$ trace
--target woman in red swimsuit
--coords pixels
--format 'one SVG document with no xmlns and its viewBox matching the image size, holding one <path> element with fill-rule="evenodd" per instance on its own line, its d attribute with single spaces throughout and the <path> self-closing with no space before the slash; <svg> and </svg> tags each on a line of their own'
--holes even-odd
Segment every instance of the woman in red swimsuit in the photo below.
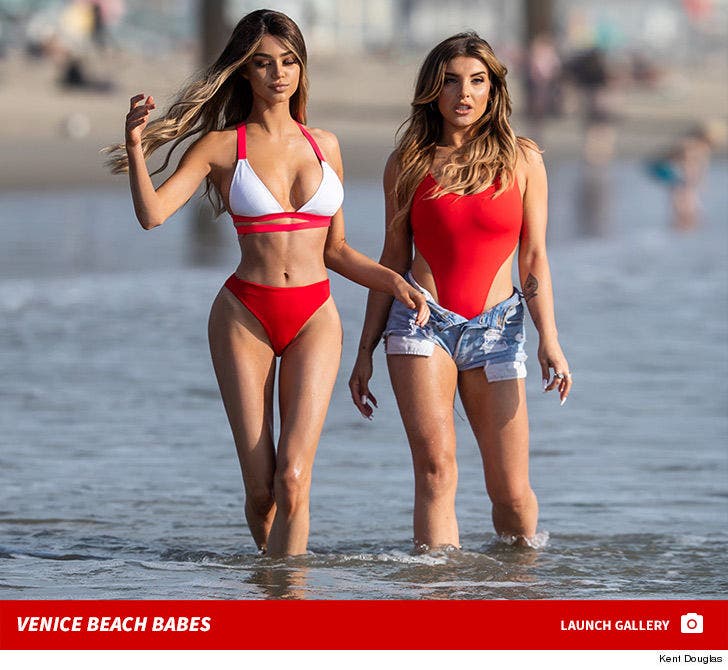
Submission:
<svg viewBox="0 0 728 670">
<path fill-rule="evenodd" d="M 460 546 L 455 509 L 457 474 L 453 404 L 458 390 L 483 459 L 487 492 L 492 502 L 492 518 L 497 534 L 511 542 L 534 545 L 539 507 L 528 476 L 529 435 L 525 393 L 524 300 L 539 333 L 538 357 L 545 391 L 557 390 L 563 406 L 573 383 L 568 365 L 558 341 L 546 244 L 547 197 L 546 174 L 540 152 L 532 141 L 515 136 L 508 122 L 511 106 L 505 82 L 506 71 L 488 44 L 474 33 L 461 33 L 442 42 L 427 56 L 420 71 L 408 124 L 385 168 L 386 236 L 380 263 L 400 273 L 427 298 L 432 314 L 426 326 L 418 325 L 415 313 L 381 293 L 370 292 L 356 363 L 350 381 L 353 402 L 368 419 L 377 403 L 368 385 L 372 372 L 372 352 L 383 334 L 390 377 L 410 445 L 415 473 L 414 540 L 417 551 Z M 516 257 L 523 291 L 512 288 L 512 265 Z"/>
<path fill-rule="evenodd" d="M 126 143 L 112 148 L 111 168 L 116 172 L 128 171 L 136 215 L 144 229 L 156 228 L 188 200 L 205 179 L 209 196 L 218 196 L 218 212 L 229 211 L 237 230 L 243 258 L 213 303 L 209 321 L 209 337 L 212 359 L 240 461 L 245 491 L 245 516 L 257 547 L 271 556 L 304 554 L 309 530 L 309 493 L 314 457 L 339 365 L 342 336 L 340 320 L 330 293 L 326 267 L 374 290 L 386 292 L 416 311 L 423 325 L 430 315 L 424 297 L 398 274 L 361 255 L 346 244 L 342 211 L 342 164 L 336 136 L 326 131 L 305 128 L 307 95 L 306 48 L 299 29 L 290 18 L 277 12 L 261 9 L 242 18 L 221 55 L 200 80 L 184 89 L 164 117 L 147 124 L 154 100 L 142 94 L 133 97 L 126 122 Z M 200 136 L 185 153 L 173 175 L 155 189 L 144 160 L 169 140 L 177 143 L 199 132 Z M 274 385 L 278 356 L 280 360 L 278 384 L 280 433 L 276 446 L 273 435 Z"/>
</svg>

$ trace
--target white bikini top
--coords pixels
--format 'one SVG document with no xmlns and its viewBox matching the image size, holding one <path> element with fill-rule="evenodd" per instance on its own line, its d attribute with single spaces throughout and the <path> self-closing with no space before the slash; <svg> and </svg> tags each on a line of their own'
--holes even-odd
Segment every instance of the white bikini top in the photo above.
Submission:
<svg viewBox="0 0 728 670">
<path fill-rule="evenodd" d="M 239 235 L 254 233 L 290 231 L 329 226 L 332 217 L 340 208 L 343 202 L 343 187 L 336 173 L 325 160 L 319 148 L 303 124 L 297 124 L 303 134 L 311 145 L 322 167 L 322 179 L 316 191 L 306 203 L 295 211 L 286 211 L 280 204 L 254 171 L 247 158 L 246 145 L 246 126 L 243 122 L 237 128 L 237 164 L 230 187 L 229 200 L 233 220 Z M 282 219 L 281 214 L 288 215 L 298 222 L 289 224 L 268 224 L 260 222 Z"/>
</svg>

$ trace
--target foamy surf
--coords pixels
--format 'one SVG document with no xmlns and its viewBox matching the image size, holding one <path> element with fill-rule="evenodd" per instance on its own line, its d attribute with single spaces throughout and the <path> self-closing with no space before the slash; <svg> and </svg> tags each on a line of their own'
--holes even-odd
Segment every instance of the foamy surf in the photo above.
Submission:
<svg viewBox="0 0 728 670">
<path fill-rule="evenodd" d="M 524 543 L 528 548 L 539 549 L 546 548 L 550 536 L 548 531 L 541 531 L 536 533 L 533 537 L 527 538 L 523 536 L 507 535 L 500 535 L 497 537 L 498 541 L 510 546 L 514 546 L 518 545 L 523 546 Z"/>
</svg>

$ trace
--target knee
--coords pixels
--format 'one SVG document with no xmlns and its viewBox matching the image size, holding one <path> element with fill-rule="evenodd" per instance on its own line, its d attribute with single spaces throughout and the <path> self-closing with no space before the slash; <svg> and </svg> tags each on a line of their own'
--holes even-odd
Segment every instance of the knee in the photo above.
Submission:
<svg viewBox="0 0 728 670">
<path fill-rule="evenodd" d="M 450 494 L 457 488 L 457 464 L 454 454 L 430 453 L 418 455 L 415 459 L 415 472 L 416 484 L 420 491 L 434 497 Z"/>
<path fill-rule="evenodd" d="M 286 514 L 292 514 L 308 504 L 310 485 L 310 476 L 301 468 L 287 466 L 279 469 L 275 475 L 275 499 L 278 510 Z"/>
<path fill-rule="evenodd" d="M 522 511 L 531 507 L 535 501 L 536 497 L 528 482 L 521 484 L 504 484 L 497 486 L 488 487 L 488 493 L 493 505 L 517 513 Z"/>
<path fill-rule="evenodd" d="M 260 517 L 265 517 L 269 514 L 275 503 L 272 490 L 268 487 L 262 488 L 249 489 L 246 493 L 246 506 L 250 512 Z"/>
</svg>

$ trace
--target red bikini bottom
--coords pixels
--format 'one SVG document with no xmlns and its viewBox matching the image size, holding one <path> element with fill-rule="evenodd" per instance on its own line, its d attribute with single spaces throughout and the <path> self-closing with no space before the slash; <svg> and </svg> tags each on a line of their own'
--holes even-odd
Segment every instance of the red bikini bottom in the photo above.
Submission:
<svg viewBox="0 0 728 670">
<path fill-rule="evenodd" d="M 226 280 L 225 285 L 260 322 L 267 334 L 276 356 L 280 356 L 285 348 L 293 341 L 307 321 L 330 296 L 329 279 L 309 285 L 289 287 L 274 287 L 245 281 L 233 274 Z"/>
</svg>

